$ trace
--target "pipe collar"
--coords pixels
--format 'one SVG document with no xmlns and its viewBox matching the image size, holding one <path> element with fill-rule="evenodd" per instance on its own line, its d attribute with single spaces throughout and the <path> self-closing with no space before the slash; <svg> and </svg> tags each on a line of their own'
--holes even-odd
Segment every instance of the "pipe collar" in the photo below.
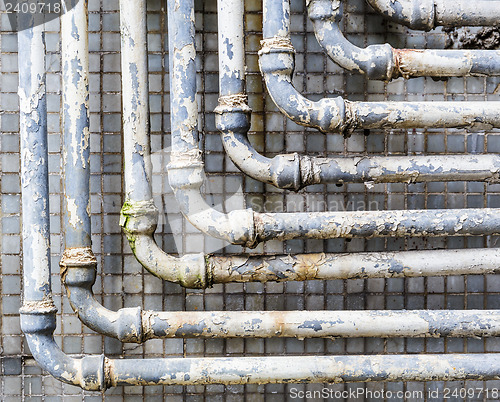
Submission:
<svg viewBox="0 0 500 402">
<path fill-rule="evenodd" d="M 153 200 L 143 201 L 137 201 L 127 200 L 124 204 L 121 210 L 120 222 L 119 223 L 127 235 L 139 235 L 137 234 L 152 235 L 155 231 L 157 226 L 158 210 Z"/>
</svg>

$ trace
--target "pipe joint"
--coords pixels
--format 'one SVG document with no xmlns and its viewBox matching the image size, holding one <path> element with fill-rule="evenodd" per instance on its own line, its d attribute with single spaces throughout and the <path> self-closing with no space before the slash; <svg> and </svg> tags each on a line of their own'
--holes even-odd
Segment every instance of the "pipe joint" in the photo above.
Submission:
<svg viewBox="0 0 500 402">
<path fill-rule="evenodd" d="M 261 41 L 261 50 L 258 52 L 259 56 L 259 63 L 262 74 L 281 74 L 287 76 L 292 76 L 294 69 L 294 60 L 295 50 L 289 37 L 273 37 Z"/>
<path fill-rule="evenodd" d="M 337 0 L 308 0 L 306 3 L 308 10 L 308 14 L 310 19 L 314 21 L 319 20 L 331 20 L 338 24 L 341 21 L 343 13 L 343 6 L 341 1 Z"/>
<path fill-rule="evenodd" d="M 219 131 L 224 132 L 239 132 L 237 133 L 247 132 L 250 128 L 250 120 L 251 110 L 247 103 L 247 96 L 243 94 L 236 94 L 238 95 L 223 96 L 219 98 L 219 104 L 214 111 L 216 115 L 215 116 L 216 126 Z"/>
<path fill-rule="evenodd" d="M 304 183 L 302 181 L 300 165 L 301 165 L 301 157 L 297 152 L 292 154 L 278 155 L 273 158 L 271 168 L 273 184 L 278 188 L 287 189 L 292 189 L 297 191 L 304 187 Z"/>
<path fill-rule="evenodd" d="M 20 320 L 23 333 L 28 334 L 39 334 L 50 335 L 56 330 L 56 315 L 57 309 L 51 298 L 43 301 L 25 301 L 20 309 Z"/>
<path fill-rule="evenodd" d="M 138 307 L 128 308 L 122 308 L 117 311 L 117 318 L 115 323 L 117 338 L 120 342 L 138 343 L 142 343 L 146 340 L 145 333 L 143 330 L 142 319 L 142 309 L 139 305 Z"/>
<path fill-rule="evenodd" d="M 228 225 L 227 238 L 231 244 L 239 244 L 251 248 L 255 248 L 260 241 L 257 239 L 254 212 L 251 208 L 245 210 L 235 210 L 228 213 L 227 218 Z"/>
<path fill-rule="evenodd" d="M 171 160 L 167 167 L 169 174 L 169 183 L 174 192 L 181 189 L 200 189 L 204 181 L 204 165 L 202 159 L 202 153 L 198 148 L 183 152 L 171 152 Z"/>
<path fill-rule="evenodd" d="M 155 232 L 157 226 L 158 210 L 153 200 L 143 201 L 137 201 L 127 200 L 124 204 L 121 210 L 120 225 L 126 233 L 128 235 L 136 235 L 140 234 L 151 235 Z"/>
</svg>

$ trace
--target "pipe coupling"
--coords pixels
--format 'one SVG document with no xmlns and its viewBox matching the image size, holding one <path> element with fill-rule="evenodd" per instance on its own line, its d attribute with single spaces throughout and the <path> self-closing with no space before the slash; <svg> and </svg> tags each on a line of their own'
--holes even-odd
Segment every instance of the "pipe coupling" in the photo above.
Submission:
<svg viewBox="0 0 500 402">
<path fill-rule="evenodd" d="M 235 95 L 223 96 L 219 98 L 219 104 L 215 110 L 215 120 L 217 129 L 222 132 L 231 132 L 246 133 L 250 128 L 250 121 L 251 109 L 247 104 L 247 96 L 244 94 L 237 94 Z"/>
<path fill-rule="evenodd" d="M 143 201 L 137 201 L 127 200 L 124 204 L 121 210 L 120 222 L 119 223 L 127 235 L 135 235 L 140 234 L 151 235 L 156 231 L 158 216 L 158 210 L 153 200 Z"/>
<path fill-rule="evenodd" d="M 202 152 L 198 149 L 188 150 L 190 151 L 178 152 L 171 152 L 171 160 L 167 167 L 169 184 L 174 191 L 175 192 L 180 189 L 199 189 L 203 185 L 204 179 L 204 166 L 202 158 Z"/>
</svg>

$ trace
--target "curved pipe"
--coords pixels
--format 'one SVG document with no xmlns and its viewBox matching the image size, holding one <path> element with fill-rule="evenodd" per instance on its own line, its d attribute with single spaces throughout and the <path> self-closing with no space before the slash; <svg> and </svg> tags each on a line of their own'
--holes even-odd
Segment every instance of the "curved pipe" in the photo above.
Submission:
<svg viewBox="0 0 500 402">
<path fill-rule="evenodd" d="M 244 49 L 243 30 L 243 11 L 240 0 L 233 0 L 219 3 L 219 72 L 219 104 L 215 110 L 216 116 L 216 125 L 220 132 L 225 151 L 238 168 L 256 180 L 273 185 L 279 188 L 298 190 L 309 185 L 324 183 L 346 183 L 371 181 L 375 183 L 398 182 L 453 181 L 455 180 L 488 181 L 498 181 L 500 166 L 500 155 L 463 155 L 398 157 L 400 156 L 335 158 L 312 157 L 296 154 L 282 154 L 269 158 L 261 155 L 252 146 L 247 136 L 250 125 L 250 110 L 245 92 L 244 51 L 237 52 L 232 49 Z M 235 22 L 232 24 L 224 24 L 230 20 Z"/>
<path fill-rule="evenodd" d="M 77 360 L 63 353 L 54 340 L 53 334 L 56 327 L 55 308 L 52 300 L 50 276 L 50 250 L 47 130 L 45 80 L 45 55 L 43 25 L 34 26 L 35 15 L 27 14 L 21 18 L 19 37 L 20 57 L 27 57 L 28 63 L 20 63 L 20 117 L 22 156 L 23 250 L 23 306 L 21 310 L 21 326 L 33 356 L 45 370 L 60 380 L 87 390 L 103 390 L 110 386 L 125 385 L 233 384 L 246 383 L 363 381 L 367 380 L 396 381 L 402 379 L 489 379 L 500 375 L 489 359 L 498 359 L 498 355 L 455 355 L 399 356 L 315 357 L 304 361 L 303 357 L 240 358 L 188 359 L 153 359 L 149 360 L 129 359 L 112 360 L 102 356 L 86 356 Z M 92 264 L 92 258 L 87 255 L 73 255 L 79 264 L 84 257 Z M 363 371 L 351 369 L 353 363 L 368 368 Z"/>
<path fill-rule="evenodd" d="M 497 25 L 500 18 L 500 1 L 486 1 L 478 0 L 474 1 L 460 0 L 455 0 L 452 4 L 444 0 L 366 0 L 378 13 L 393 21 L 413 29 L 428 31 L 439 26 L 455 27 L 460 26 L 492 26 Z"/>
<path fill-rule="evenodd" d="M 206 234 L 237 244 L 253 247 L 261 242 L 273 239 L 314 238 L 393 236 L 436 236 L 470 234 L 491 234 L 499 232 L 500 222 L 496 209 L 409 211 L 332 212 L 316 213 L 257 213 L 250 210 L 238 210 L 225 214 L 217 211 L 207 204 L 200 191 L 204 180 L 203 162 L 198 148 L 195 49 L 194 37 L 195 33 L 194 22 L 191 18 L 193 3 L 187 0 L 169 9 L 169 48 L 172 54 L 170 58 L 172 147 L 171 162 L 168 166 L 169 180 L 182 213 L 192 224 Z M 453 106 L 443 102 L 443 111 L 430 102 L 421 107 L 412 103 L 392 103 L 395 111 L 392 115 L 387 109 L 391 103 L 372 104 L 372 109 L 354 115 L 345 114 L 356 121 L 363 118 L 367 127 L 375 127 L 392 122 L 397 126 L 414 126 L 411 117 L 421 122 L 440 121 L 448 116 L 438 115 L 437 111 L 452 113 Z M 264 35 L 288 33 L 287 2 L 264 3 Z M 310 109 L 301 109 L 298 105 L 304 105 L 291 84 L 289 74 L 266 74 L 269 88 L 278 88 L 278 94 L 291 107 L 304 112 L 299 118 L 311 117 Z M 288 50 L 279 54 L 262 52 L 261 65 L 264 73 L 271 59 L 278 64 L 293 60 Z M 331 115 L 327 109 L 313 108 L 315 118 L 333 125 L 340 124 L 339 113 Z M 487 102 L 489 114 L 485 117 L 500 122 L 500 118 L 493 102 Z M 459 107 L 466 111 L 460 118 L 474 111 L 462 102 Z M 282 48 L 283 42 L 275 43 L 274 38 L 268 40 L 267 45 Z M 339 100 L 343 106 L 344 100 L 325 99 L 321 102 L 335 104 Z M 434 109 L 434 114 L 421 114 L 426 107 Z M 358 111 L 363 111 L 363 102 L 357 105 Z M 277 86 L 269 85 L 270 78 Z M 289 95 L 292 90 L 296 95 Z"/>
<path fill-rule="evenodd" d="M 120 309 L 116 312 L 105 308 L 95 298 L 92 289 L 96 276 L 97 262 L 90 249 L 66 250 L 61 261 L 61 278 L 66 288 L 70 304 L 82 322 L 98 333 L 118 339 L 123 342 L 141 343 L 149 339 L 179 337 L 200 337 L 207 338 L 224 337 L 296 337 L 301 338 L 324 337 L 378 337 L 495 336 L 500 335 L 500 313 L 493 311 L 387 311 L 304 311 L 228 312 L 224 311 L 204 312 L 167 312 L 145 311 L 140 307 Z M 478 254 L 476 250 L 443 250 L 382 253 L 332 254 L 316 254 L 289 256 L 249 257 L 216 257 L 211 260 L 214 283 L 286 281 L 295 280 L 391 277 L 408 277 L 438 275 L 481 274 L 499 272 L 500 253 L 499 249 L 487 249 Z"/>
<path fill-rule="evenodd" d="M 310 0 L 308 7 L 309 17 L 313 22 L 316 38 L 332 60 L 340 66 L 349 71 L 365 74 L 369 79 L 390 81 L 401 76 L 405 78 L 428 76 L 434 77 L 469 76 L 495 76 L 500 74 L 500 51 L 490 50 L 431 50 L 395 49 L 388 44 L 380 45 L 371 45 L 365 48 L 359 48 L 348 41 L 344 36 L 339 26 L 343 13 L 343 0 Z M 415 8 L 421 11 L 426 15 L 432 15 L 425 8 L 425 2 L 414 2 Z M 391 2 L 391 6 L 398 7 L 399 2 Z M 469 2 L 473 8 L 477 7 L 474 2 Z M 455 9 L 450 4 L 447 9 Z"/>
<path fill-rule="evenodd" d="M 203 254 L 196 254 L 179 257 L 168 255 L 155 243 L 154 236 L 158 219 L 158 211 L 152 199 L 151 178 L 149 107 L 147 46 L 146 1 L 120 0 L 121 48 L 123 107 L 124 152 L 125 157 L 124 168 L 126 199 L 121 212 L 120 224 L 123 228 L 135 256 L 144 268 L 157 277 L 189 288 L 203 288 L 209 286 L 205 273 L 205 260 Z"/>
<path fill-rule="evenodd" d="M 290 40 L 289 29 L 289 1 L 279 2 L 264 1 L 264 19 L 263 24 L 264 38 L 259 55 L 260 68 L 265 80 L 269 94 L 277 106 L 285 115 L 298 124 L 319 129 L 324 132 L 348 132 L 358 128 L 371 129 L 388 127 L 393 128 L 430 128 L 428 127 L 487 129 L 500 126 L 500 118 L 497 111 L 500 107 L 500 102 L 350 102 L 339 97 L 322 99 L 316 102 L 312 102 L 304 97 L 293 87 L 292 78 L 294 67 L 294 50 Z"/>
</svg>

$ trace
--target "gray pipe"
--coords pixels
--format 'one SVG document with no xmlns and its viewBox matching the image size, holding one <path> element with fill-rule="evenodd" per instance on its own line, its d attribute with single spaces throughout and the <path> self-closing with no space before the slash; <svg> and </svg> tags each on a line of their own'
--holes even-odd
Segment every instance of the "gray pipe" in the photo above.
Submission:
<svg viewBox="0 0 500 402">
<path fill-rule="evenodd" d="M 375 356 L 337 357 L 316 357 L 305 359 L 301 357 L 245 358 L 122 360 L 107 359 L 103 356 L 88 356 L 78 359 L 67 356 L 59 348 L 52 335 L 56 327 L 55 310 L 51 295 L 50 274 L 50 238 L 48 206 L 47 131 L 45 92 L 45 54 L 42 25 L 34 26 L 34 16 L 29 14 L 27 20 L 21 20 L 19 39 L 20 57 L 27 57 L 28 63 L 20 63 L 20 87 L 22 152 L 23 254 L 24 299 L 21 311 L 21 325 L 33 355 L 42 367 L 61 381 L 90 390 L 103 390 L 109 386 L 123 385 L 243 383 L 310 382 L 362 381 L 371 380 L 394 381 L 416 379 L 452 380 L 457 379 L 492 379 L 499 375 L 491 359 L 499 359 L 495 354 L 477 355 Z M 86 2 L 82 0 L 78 13 L 86 12 Z M 360 371 L 359 366 L 367 369 Z"/>
<path fill-rule="evenodd" d="M 66 248 L 91 247 L 90 198 L 90 165 L 89 100 L 89 88 L 88 78 L 89 74 L 88 49 L 88 26 L 86 6 L 80 5 L 77 12 L 72 8 L 77 6 L 78 1 L 72 0 L 68 6 L 69 14 L 61 17 L 61 48 L 63 83 L 63 111 L 62 115 L 63 131 L 63 163 L 65 167 L 64 182 L 64 208 L 67 212 L 64 216 L 64 227 Z"/>
<path fill-rule="evenodd" d="M 164 373 L 159 383 L 163 385 L 187 385 L 191 384 L 204 385 L 217 383 L 226 384 L 310 383 L 330 383 L 380 381 L 448 381 L 473 379 L 480 380 L 497 379 L 500 375 L 499 364 L 500 354 L 485 354 L 418 355 L 376 356 L 332 356 L 312 357 L 296 356 L 225 358 L 173 359 L 164 359 L 149 367 L 145 373 L 140 366 L 135 366 L 133 360 L 126 359 L 116 360 L 110 379 L 112 385 L 127 385 L 134 383 L 140 375 L 139 385 L 157 384 L 158 372 Z"/>
<path fill-rule="evenodd" d="M 343 35 L 339 25 L 342 19 L 343 11 L 343 0 L 310 0 L 308 6 L 309 16 L 313 22 L 316 38 L 332 60 L 345 69 L 351 71 L 365 74 L 369 79 L 384 80 L 391 80 L 401 76 L 406 78 L 426 76 L 439 77 L 462 76 L 491 76 L 500 74 L 500 51 L 488 50 L 431 50 L 395 49 L 388 44 L 380 45 L 371 45 L 365 48 L 360 48 L 350 43 Z M 412 2 L 415 10 L 425 11 L 425 15 L 433 15 L 426 8 L 426 2 Z M 400 3 L 391 1 L 391 7 L 398 7 Z M 449 10 L 454 9 L 454 5 L 446 7 Z M 477 5 L 470 1 L 471 8 Z M 490 10 L 494 8 L 490 6 L 483 10 Z"/>
<path fill-rule="evenodd" d="M 370 5 L 377 11 L 392 21 L 405 25 L 409 28 L 428 31 L 438 26 L 456 27 L 459 26 L 493 26 L 497 25 L 500 18 L 500 2 L 496 1 L 478 1 L 456 0 L 452 2 L 448 2 L 445 0 L 367 0 Z"/>
<path fill-rule="evenodd" d="M 253 247 L 261 242 L 273 239 L 313 238 L 320 239 L 339 237 L 420 236 L 437 236 L 471 234 L 491 234 L 499 232 L 499 218 L 495 209 L 412 211 L 333 212 L 317 213 L 256 213 L 251 210 L 238 210 L 225 214 L 215 210 L 207 204 L 202 195 L 200 189 L 204 181 L 203 163 L 198 145 L 195 60 L 194 23 L 190 18 L 194 9 L 191 0 L 169 10 L 170 21 L 169 48 L 172 54 L 170 59 L 171 101 L 172 153 L 168 168 L 170 184 L 174 192 L 182 213 L 193 225 L 206 234 L 237 244 Z M 264 35 L 281 34 L 288 29 L 287 2 L 264 3 Z M 390 121 L 403 121 L 401 112 L 391 116 L 377 118 L 378 108 L 374 107 L 372 111 L 363 114 L 363 118 L 373 125 L 386 124 Z M 289 76 L 271 75 L 279 87 L 293 89 Z M 314 108 L 317 117 L 327 121 L 328 110 Z M 406 109 L 413 114 L 420 114 L 423 110 L 408 102 Z M 288 101 L 288 93 L 284 90 L 278 93 Z M 295 98 L 291 97 L 289 104 L 296 108 Z M 288 57 L 277 57 L 276 62 L 282 62 Z M 419 115 L 421 121 L 433 117 Z M 493 102 L 485 103 L 493 108 Z M 500 119 L 495 109 L 495 118 Z M 260 58 L 263 66 L 265 58 Z M 290 56 L 289 52 L 280 55 Z M 190 23 L 175 23 L 181 21 Z"/>
<path fill-rule="evenodd" d="M 126 199 L 122 209 L 120 223 L 127 237 L 134 255 L 144 268 L 157 277 L 188 287 L 207 287 L 206 278 L 204 274 L 205 261 L 203 254 L 195 254 L 179 257 L 168 255 L 155 243 L 154 236 L 158 220 L 158 211 L 152 199 L 151 178 L 149 106 L 148 80 L 146 0 L 120 0 L 121 47 L 123 107 L 124 152 L 125 158 L 124 168 Z"/>
<path fill-rule="evenodd" d="M 70 304 L 83 323 L 100 334 L 116 338 L 123 342 L 141 343 L 149 339 L 179 337 L 296 337 L 300 338 L 321 337 L 383 337 L 491 336 L 500 335 L 500 313 L 493 311 L 413 311 L 351 311 L 347 312 L 325 311 L 229 312 L 222 311 L 208 312 L 167 312 L 145 311 L 140 307 L 120 309 L 116 312 L 106 309 L 94 297 L 92 287 L 95 281 L 97 262 L 90 249 L 69 249 L 64 253 L 61 264 L 61 278 L 66 288 Z M 297 280 L 390 277 L 405 277 L 497 273 L 500 268 L 500 249 L 484 249 L 479 253 L 475 250 L 446 250 L 344 254 L 315 254 L 288 256 L 248 257 L 210 257 L 210 275 L 215 283 L 284 281 Z"/>
<path fill-rule="evenodd" d="M 241 0 L 219 2 L 218 16 L 219 20 L 219 105 L 215 110 L 217 127 L 221 132 L 221 136 L 226 152 L 234 163 L 246 174 L 257 180 L 273 185 L 279 188 L 298 190 L 309 185 L 324 183 L 344 183 L 372 181 L 376 183 L 389 182 L 413 182 L 462 180 L 487 181 L 497 180 L 500 166 L 500 159 L 499 155 L 471 156 L 452 156 L 376 157 L 332 158 L 310 157 L 297 154 L 283 154 L 268 158 L 261 155 L 255 150 L 248 139 L 247 134 L 250 127 L 250 109 L 247 104 L 247 98 L 245 90 L 245 79 L 243 27 L 244 11 Z M 232 21 L 231 25 L 225 22 Z"/>
<path fill-rule="evenodd" d="M 322 99 L 314 102 L 303 97 L 293 86 L 291 78 L 294 70 L 294 50 L 290 40 L 289 27 L 289 1 L 275 2 L 264 1 L 263 41 L 259 59 L 261 71 L 265 79 L 269 94 L 280 110 L 297 124 L 316 128 L 325 132 L 348 132 L 357 128 L 429 128 L 429 127 L 487 129 L 500 126 L 500 118 L 497 112 L 500 105 L 496 102 L 350 102 L 339 97 Z"/>
<path fill-rule="evenodd" d="M 52 299 L 50 275 L 50 249 L 48 165 L 45 71 L 45 44 L 43 19 L 42 14 L 20 13 L 18 21 L 19 76 L 21 154 L 22 201 L 23 215 L 23 304 L 20 310 L 21 326 L 32 354 L 41 367 L 49 372 L 57 379 L 92 390 L 101 388 L 104 369 L 104 356 L 97 356 L 74 359 L 65 355 L 56 344 L 53 337 L 56 309 Z M 79 238 L 83 240 L 87 237 L 77 235 L 84 232 L 84 226 L 79 225 L 75 230 L 73 239 Z M 76 12 L 84 10 L 86 2 L 82 1 L 71 11 Z M 68 13 L 65 18 L 70 18 Z"/>
</svg>

